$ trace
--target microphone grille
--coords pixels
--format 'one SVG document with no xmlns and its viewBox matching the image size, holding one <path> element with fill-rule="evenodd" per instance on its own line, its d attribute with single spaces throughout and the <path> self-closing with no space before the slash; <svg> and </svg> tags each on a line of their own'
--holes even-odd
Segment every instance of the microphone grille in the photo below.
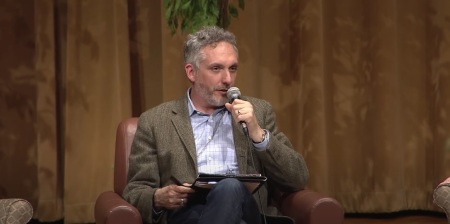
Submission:
<svg viewBox="0 0 450 224">
<path fill-rule="evenodd" d="M 227 97 L 229 100 L 233 100 L 237 98 L 240 98 L 241 93 L 240 92 L 239 88 L 235 87 L 230 87 L 227 91 Z"/>
</svg>

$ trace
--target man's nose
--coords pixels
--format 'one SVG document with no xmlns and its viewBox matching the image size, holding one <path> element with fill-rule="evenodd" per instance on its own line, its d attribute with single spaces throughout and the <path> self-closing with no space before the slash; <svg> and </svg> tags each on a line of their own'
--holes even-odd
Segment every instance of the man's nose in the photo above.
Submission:
<svg viewBox="0 0 450 224">
<path fill-rule="evenodd" d="M 230 71 L 228 70 L 224 70 L 223 74 L 222 75 L 222 82 L 225 83 L 230 84 L 232 81 L 232 75 Z"/>
</svg>

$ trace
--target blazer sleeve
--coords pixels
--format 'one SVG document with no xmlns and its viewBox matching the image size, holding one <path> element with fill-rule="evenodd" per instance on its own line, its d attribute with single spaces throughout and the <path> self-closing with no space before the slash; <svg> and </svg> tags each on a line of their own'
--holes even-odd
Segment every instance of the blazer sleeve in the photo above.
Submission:
<svg viewBox="0 0 450 224">
<path fill-rule="evenodd" d="M 294 149 L 291 143 L 285 134 L 278 130 L 276 123 L 276 116 L 271 105 L 267 101 L 259 100 L 254 105 L 259 124 L 264 129 L 268 130 L 270 134 L 269 142 L 266 150 L 259 151 L 254 150 L 262 164 L 265 174 L 268 178 L 268 180 L 280 190 L 286 192 L 297 191 L 305 188 L 309 175 L 306 163 L 302 155 Z"/>
<path fill-rule="evenodd" d="M 157 174 L 159 173 L 157 161 L 157 154 L 154 141 L 154 137 L 151 130 L 151 118 L 148 113 L 140 116 L 134 140 L 132 146 L 129 158 L 128 183 L 124 190 L 123 195 L 124 199 L 137 208 L 140 212 L 143 220 L 154 220 L 158 221 L 161 219 L 162 215 L 158 217 L 153 217 L 153 196 L 156 190 L 156 188 L 160 186 L 160 178 Z"/>
</svg>

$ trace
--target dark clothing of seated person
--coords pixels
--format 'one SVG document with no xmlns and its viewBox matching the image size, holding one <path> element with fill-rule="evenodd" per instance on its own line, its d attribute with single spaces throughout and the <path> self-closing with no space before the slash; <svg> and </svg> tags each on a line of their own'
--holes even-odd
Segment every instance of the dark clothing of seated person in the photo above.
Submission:
<svg viewBox="0 0 450 224">
<path fill-rule="evenodd" d="M 288 139 L 276 126 L 275 115 L 271 105 L 267 101 L 251 97 L 234 97 L 232 102 L 227 95 L 228 90 L 233 87 L 237 75 L 238 61 L 238 52 L 235 35 L 218 27 L 206 27 L 188 36 L 184 48 L 185 73 L 191 84 L 185 95 L 179 99 L 164 103 L 145 112 L 139 118 L 138 125 L 129 158 L 128 183 L 122 196 L 140 211 L 144 223 L 215 223 L 237 224 L 244 223 L 251 224 L 264 222 L 261 214 L 276 215 L 276 210 L 273 206 L 269 208 L 271 197 L 275 189 L 285 192 L 299 191 L 305 187 L 309 175 L 304 159 L 293 147 Z M 243 183 L 233 178 L 226 178 L 216 183 L 212 189 L 202 190 L 191 186 L 200 173 L 215 174 L 261 174 L 267 177 L 267 182 L 254 193 L 250 192 Z M 177 184 L 174 178 L 182 182 Z"/>
</svg>

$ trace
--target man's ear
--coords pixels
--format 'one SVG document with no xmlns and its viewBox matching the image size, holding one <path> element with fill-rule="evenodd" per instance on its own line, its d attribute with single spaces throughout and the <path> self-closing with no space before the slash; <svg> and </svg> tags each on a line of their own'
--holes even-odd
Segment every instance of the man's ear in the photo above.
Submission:
<svg viewBox="0 0 450 224">
<path fill-rule="evenodd" d="M 185 67 L 185 71 L 188 78 L 190 82 L 195 82 L 195 70 L 193 65 L 191 64 L 186 64 Z"/>
</svg>

